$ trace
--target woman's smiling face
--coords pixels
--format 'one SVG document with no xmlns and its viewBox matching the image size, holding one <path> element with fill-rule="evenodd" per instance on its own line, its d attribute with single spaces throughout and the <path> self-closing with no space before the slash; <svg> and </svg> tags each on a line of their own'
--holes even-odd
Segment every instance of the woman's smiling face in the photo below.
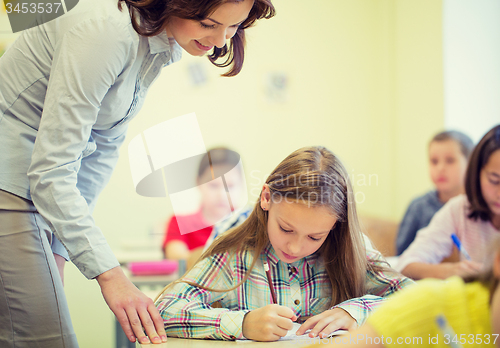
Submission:
<svg viewBox="0 0 500 348">
<path fill-rule="evenodd" d="M 185 51 L 194 56 L 202 56 L 215 47 L 221 48 L 226 45 L 226 41 L 234 36 L 240 24 L 247 18 L 250 11 L 254 4 L 254 0 L 244 0 L 242 1 L 230 1 L 226 2 L 217 8 L 208 18 L 201 20 L 195 20 L 173 17 L 166 26 L 166 30 L 168 37 L 173 37 L 176 41 Z"/>
</svg>

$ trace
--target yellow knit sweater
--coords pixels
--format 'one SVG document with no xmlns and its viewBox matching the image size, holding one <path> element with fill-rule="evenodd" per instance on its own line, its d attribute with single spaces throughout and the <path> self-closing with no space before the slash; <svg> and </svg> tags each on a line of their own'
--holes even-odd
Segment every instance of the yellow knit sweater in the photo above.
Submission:
<svg viewBox="0 0 500 348">
<path fill-rule="evenodd" d="M 368 323 L 372 325 L 379 335 L 385 337 L 383 342 L 386 347 L 398 346 L 415 347 L 451 347 L 447 341 L 457 341 L 464 347 L 494 346 L 494 342 L 498 336 L 492 335 L 489 302 L 489 291 L 483 284 L 476 282 L 465 284 L 460 277 L 451 277 L 445 281 L 433 279 L 423 280 L 403 291 L 398 292 L 368 318 Z M 444 315 L 456 336 L 445 336 L 436 323 L 437 315 Z"/>
</svg>

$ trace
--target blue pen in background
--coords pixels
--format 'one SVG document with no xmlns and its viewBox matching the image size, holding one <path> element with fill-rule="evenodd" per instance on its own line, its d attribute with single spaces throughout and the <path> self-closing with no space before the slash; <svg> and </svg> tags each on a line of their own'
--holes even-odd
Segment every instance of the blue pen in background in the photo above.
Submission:
<svg viewBox="0 0 500 348">
<path fill-rule="evenodd" d="M 471 260 L 471 258 L 470 256 L 462 245 L 459 239 L 456 234 L 451 234 L 451 237 L 454 243 L 457 247 L 460 252 L 466 260 Z"/>
<path fill-rule="evenodd" d="M 441 314 L 436 317 L 436 324 L 437 322 L 439 328 L 443 334 L 444 335 L 448 335 L 447 340 L 446 341 L 449 346 L 453 348 L 464 348 L 461 344 L 457 342 L 457 336 L 453 329 L 449 324 L 444 315 Z M 443 339 L 445 339 L 445 338 L 443 335 Z"/>
</svg>

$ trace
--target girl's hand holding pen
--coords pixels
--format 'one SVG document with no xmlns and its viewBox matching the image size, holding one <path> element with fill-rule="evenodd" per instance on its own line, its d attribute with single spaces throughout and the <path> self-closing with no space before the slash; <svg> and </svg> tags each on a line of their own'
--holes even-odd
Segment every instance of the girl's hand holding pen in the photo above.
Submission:
<svg viewBox="0 0 500 348">
<path fill-rule="evenodd" d="M 358 328 L 357 321 L 346 311 L 340 308 L 334 308 L 326 311 L 318 315 L 311 317 L 305 321 L 297 331 L 296 334 L 300 335 L 304 334 L 307 330 L 311 329 L 308 336 L 312 338 L 318 336 L 322 338 L 339 329 L 348 330 L 350 331 Z"/>
<path fill-rule="evenodd" d="M 271 304 L 249 312 L 245 315 L 242 326 L 243 335 L 248 339 L 259 341 L 275 341 L 286 335 L 288 331 L 293 328 L 293 322 L 297 320 L 297 317 L 291 309 L 287 307 L 275 304 Z"/>
</svg>

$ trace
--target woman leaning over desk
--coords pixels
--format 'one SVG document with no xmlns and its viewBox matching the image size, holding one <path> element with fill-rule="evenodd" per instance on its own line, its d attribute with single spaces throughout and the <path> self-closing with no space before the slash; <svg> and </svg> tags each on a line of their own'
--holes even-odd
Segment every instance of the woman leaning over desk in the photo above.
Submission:
<svg viewBox="0 0 500 348">
<path fill-rule="evenodd" d="M 209 58 L 215 65 L 230 68 L 224 76 L 234 76 L 240 71 L 243 63 L 244 31 L 258 19 L 273 17 L 274 9 L 270 0 L 81 0 L 75 8 L 59 18 L 24 31 L 0 60 L 0 347 L 11 347 L 78 347 L 63 289 L 62 272 L 65 260 L 70 259 L 88 279 L 97 279 L 105 300 L 131 341 L 148 342 L 148 336 L 155 344 L 166 340 L 163 322 L 152 302 L 126 278 L 99 228 L 95 226 L 92 215 L 98 195 L 108 181 L 117 160 L 119 147 L 123 143 L 128 123 L 139 110 L 149 87 L 164 67 L 179 60 L 183 49 L 191 55 L 200 56 L 210 52 Z"/>
</svg>

